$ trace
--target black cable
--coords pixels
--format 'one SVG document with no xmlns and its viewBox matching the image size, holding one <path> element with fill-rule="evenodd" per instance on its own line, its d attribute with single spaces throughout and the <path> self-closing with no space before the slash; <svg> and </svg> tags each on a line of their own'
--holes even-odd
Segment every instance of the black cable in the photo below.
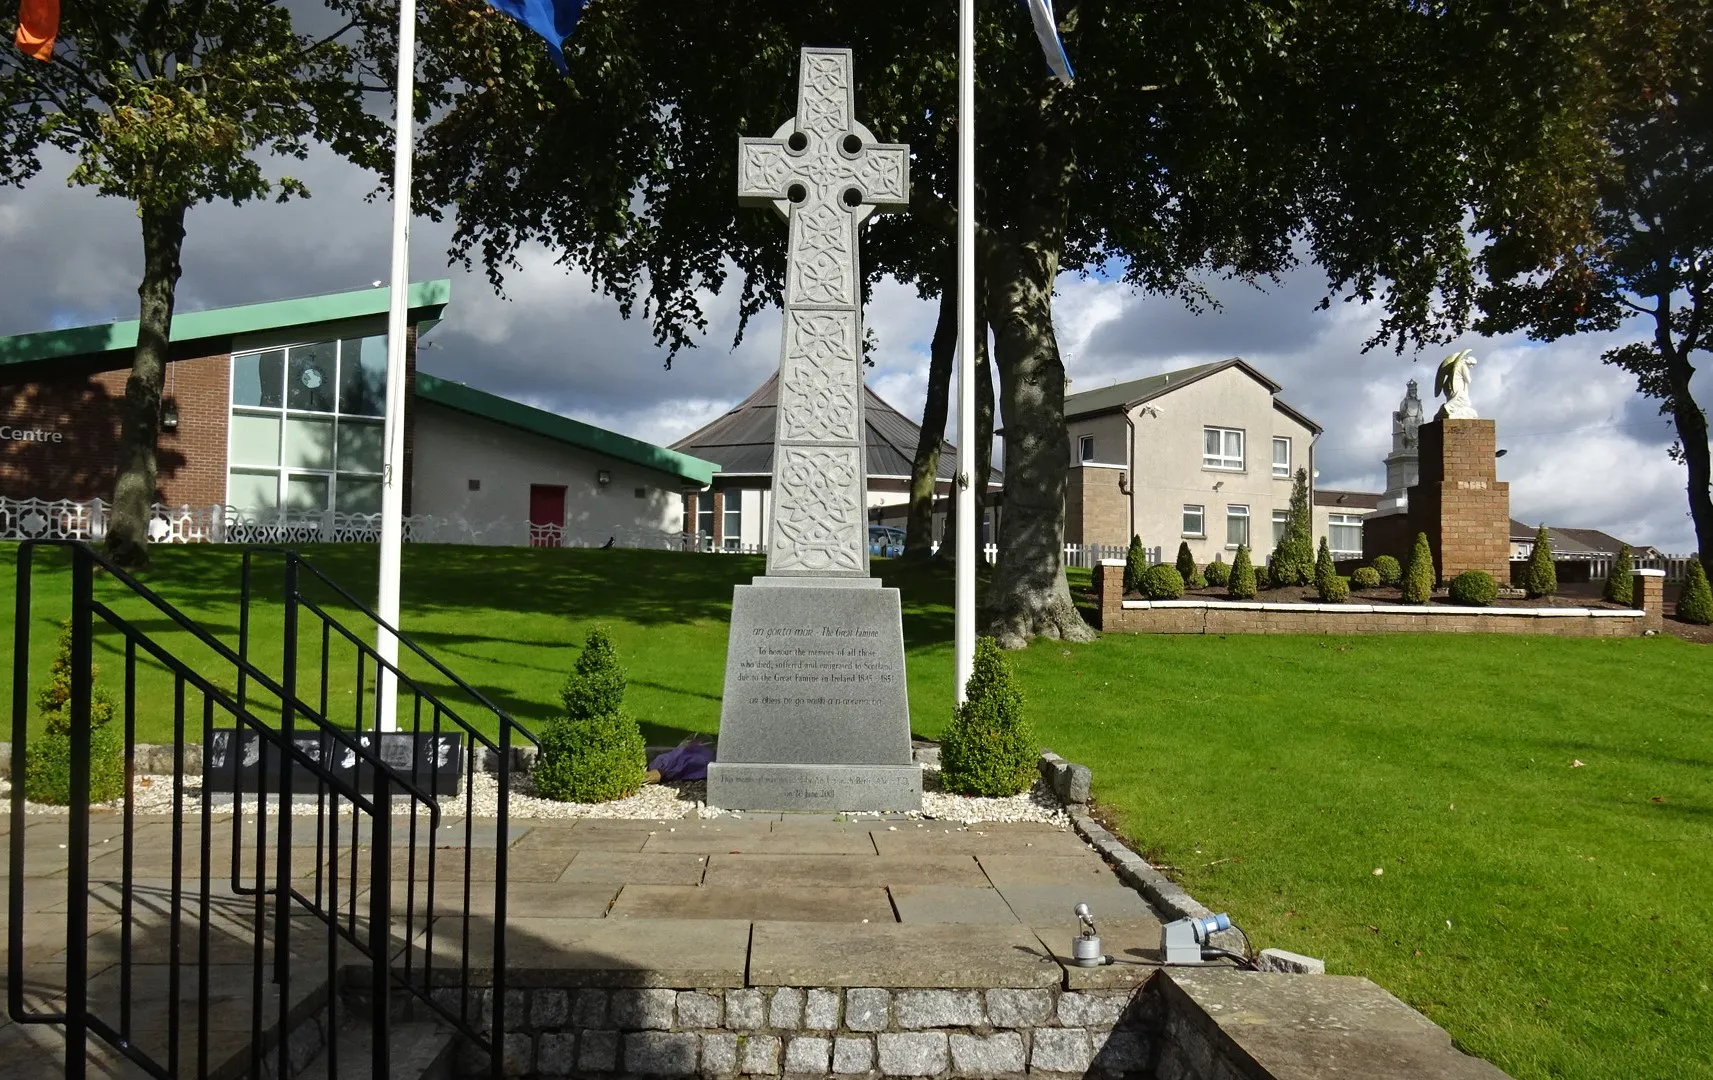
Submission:
<svg viewBox="0 0 1713 1080">
<path fill-rule="evenodd" d="M 1210 945 L 1203 945 L 1202 952 L 1205 959 L 1209 953 L 1230 959 L 1244 969 L 1253 971 L 1258 970 L 1257 966 L 1253 961 L 1242 955 L 1225 949 Z"/>
</svg>

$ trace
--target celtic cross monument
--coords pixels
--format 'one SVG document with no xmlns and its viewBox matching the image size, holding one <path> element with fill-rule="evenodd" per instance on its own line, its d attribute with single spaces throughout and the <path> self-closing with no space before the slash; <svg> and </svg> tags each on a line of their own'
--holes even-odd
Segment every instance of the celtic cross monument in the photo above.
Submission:
<svg viewBox="0 0 1713 1080">
<path fill-rule="evenodd" d="M 729 809 L 833 811 L 920 809 L 921 775 L 911 756 L 899 595 L 868 575 L 865 438 L 861 360 L 859 226 L 878 209 L 903 209 L 908 203 L 908 147 L 878 142 L 855 118 L 850 51 L 806 48 L 801 52 L 797 114 L 768 138 L 740 139 L 738 193 L 742 206 L 772 206 L 787 222 L 788 250 L 766 576 L 735 590 L 717 759 L 708 768 L 708 802 Z"/>
</svg>

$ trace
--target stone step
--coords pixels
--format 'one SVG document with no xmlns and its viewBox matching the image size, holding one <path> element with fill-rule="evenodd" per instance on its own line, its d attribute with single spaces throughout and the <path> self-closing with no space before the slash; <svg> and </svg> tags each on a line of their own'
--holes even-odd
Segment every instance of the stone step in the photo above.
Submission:
<svg viewBox="0 0 1713 1080">
<path fill-rule="evenodd" d="M 390 1028 L 390 1080 L 451 1080 L 455 1075 L 458 1041 L 452 1026 L 433 1021 L 395 1021 Z M 366 1018 L 355 1018 L 341 1024 L 336 1041 L 337 1079 L 342 1080 L 371 1080 L 374 1029 Z M 325 1048 L 296 1075 L 320 1079 L 326 1076 L 328 1052 Z"/>
</svg>

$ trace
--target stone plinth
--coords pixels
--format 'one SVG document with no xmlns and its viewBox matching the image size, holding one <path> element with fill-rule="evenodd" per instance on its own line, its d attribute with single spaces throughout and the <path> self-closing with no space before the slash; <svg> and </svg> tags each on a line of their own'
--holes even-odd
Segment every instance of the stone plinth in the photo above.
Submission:
<svg viewBox="0 0 1713 1080">
<path fill-rule="evenodd" d="M 1643 632 L 1659 632 L 1664 626 L 1663 616 L 1665 571 L 1655 569 L 1637 569 L 1633 575 L 1633 593 L 1632 602 L 1635 608 L 1643 612 Z"/>
<path fill-rule="evenodd" d="M 1469 569 L 1486 571 L 1499 583 L 1509 582 L 1510 563 L 1508 483 L 1496 480 L 1496 429 L 1493 420 L 1445 420 L 1423 423 L 1419 429 L 1420 483 L 1410 489 L 1409 510 L 1412 548 L 1415 533 L 1427 534 L 1440 581 L 1447 582 Z"/>
<path fill-rule="evenodd" d="M 922 772 L 912 759 L 899 592 L 871 579 L 763 579 L 735 589 L 717 759 L 708 769 L 708 802 L 721 808 L 767 811 L 867 811 L 920 809 Z"/>
</svg>

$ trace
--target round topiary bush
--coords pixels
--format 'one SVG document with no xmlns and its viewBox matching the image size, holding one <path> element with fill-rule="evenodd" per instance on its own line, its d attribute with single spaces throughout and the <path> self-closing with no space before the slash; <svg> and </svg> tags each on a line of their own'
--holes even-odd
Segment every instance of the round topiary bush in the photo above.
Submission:
<svg viewBox="0 0 1713 1080">
<path fill-rule="evenodd" d="M 1229 583 L 1230 566 L 1216 556 L 1215 560 L 1207 565 L 1204 572 L 1205 581 L 1209 587 L 1224 587 Z"/>
<path fill-rule="evenodd" d="M 540 752 L 534 775 L 536 789 L 543 797 L 567 802 L 594 803 L 623 798 L 636 792 L 644 783 L 646 750 L 638 722 L 622 708 L 627 679 L 608 636 L 599 628 L 590 631 L 575 669 L 560 693 L 566 714 L 550 722 L 542 734 Z"/>
<path fill-rule="evenodd" d="M 1436 579 L 1431 549 L 1425 533 L 1418 533 L 1411 559 L 1402 583 L 1404 601 L 1413 604 L 1426 604 L 1430 600 Z"/>
<path fill-rule="evenodd" d="M 1402 567 L 1397 559 L 1389 555 L 1381 555 L 1374 560 L 1373 567 L 1382 585 L 1389 586 L 1398 586 L 1402 580 Z"/>
<path fill-rule="evenodd" d="M 56 656 L 51 668 L 49 681 L 37 697 L 38 710 L 43 722 L 43 732 L 27 745 L 24 786 L 28 801 L 65 807 L 71 803 L 72 730 L 70 708 L 72 678 L 71 655 L 71 626 L 68 620 L 63 623 Z M 100 668 L 91 664 L 89 803 L 105 803 L 120 798 L 125 792 L 126 752 L 122 727 L 113 723 L 114 705 L 103 689 L 93 685 Z"/>
<path fill-rule="evenodd" d="M 1175 566 L 1160 564 L 1148 568 L 1142 576 L 1141 591 L 1146 598 L 1152 600 L 1173 600 L 1181 598 L 1185 591 L 1185 581 Z"/>
<path fill-rule="evenodd" d="M 1350 585 L 1352 589 L 1360 591 L 1379 587 L 1382 582 L 1379 572 L 1373 566 L 1364 566 L 1356 569 L 1352 574 L 1350 580 Z"/>
<path fill-rule="evenodd" d="M 995 638 L 980 637 L 977 643 L 965 704 L 955 708 L 953 719 L 941 738 L 941 785 L 952 793 L 988 797 L 1014 796 L 1028 789 L 1035 779 L 1040 749 L 1023 707 L 1023 698 Z"/>
<path fill-rule="evenodd" d="M 1450 584 L 1449 593 L 1452 600 L 1459 604 L 1473 606 L 1490 606 L 1496 599 L 1499 591 L 1493 576 L 1482 570 L 1470 570 L 1457 575 Z"/>
<path fill-rule="evenodd" d="M 1699 558 L 1692 556 L 1689 561 L 1686 580 L 1676 608 L 1677 618 L 1681 621 L 1698 625 L 1713 625 L 1713 593 L 1705 568 Z"/>
<path fill-rule="evenodd" d="M 1317 583 L 1317 594 L 1322 602 L 1329 603 L 1343 603 L 1348 599 L 1350 591 L 1349 579 L 1333 574 L 1320 579 Z"/>
<path fill-rule="evenodd" d="M 1233 562 L 1227 586 L 1229 595 L 1238 599 L 1253 599 L 1258 592 L 1257 574 L 1251 563 L 1247 545 L 1239 545 Z"/>
</svg>

